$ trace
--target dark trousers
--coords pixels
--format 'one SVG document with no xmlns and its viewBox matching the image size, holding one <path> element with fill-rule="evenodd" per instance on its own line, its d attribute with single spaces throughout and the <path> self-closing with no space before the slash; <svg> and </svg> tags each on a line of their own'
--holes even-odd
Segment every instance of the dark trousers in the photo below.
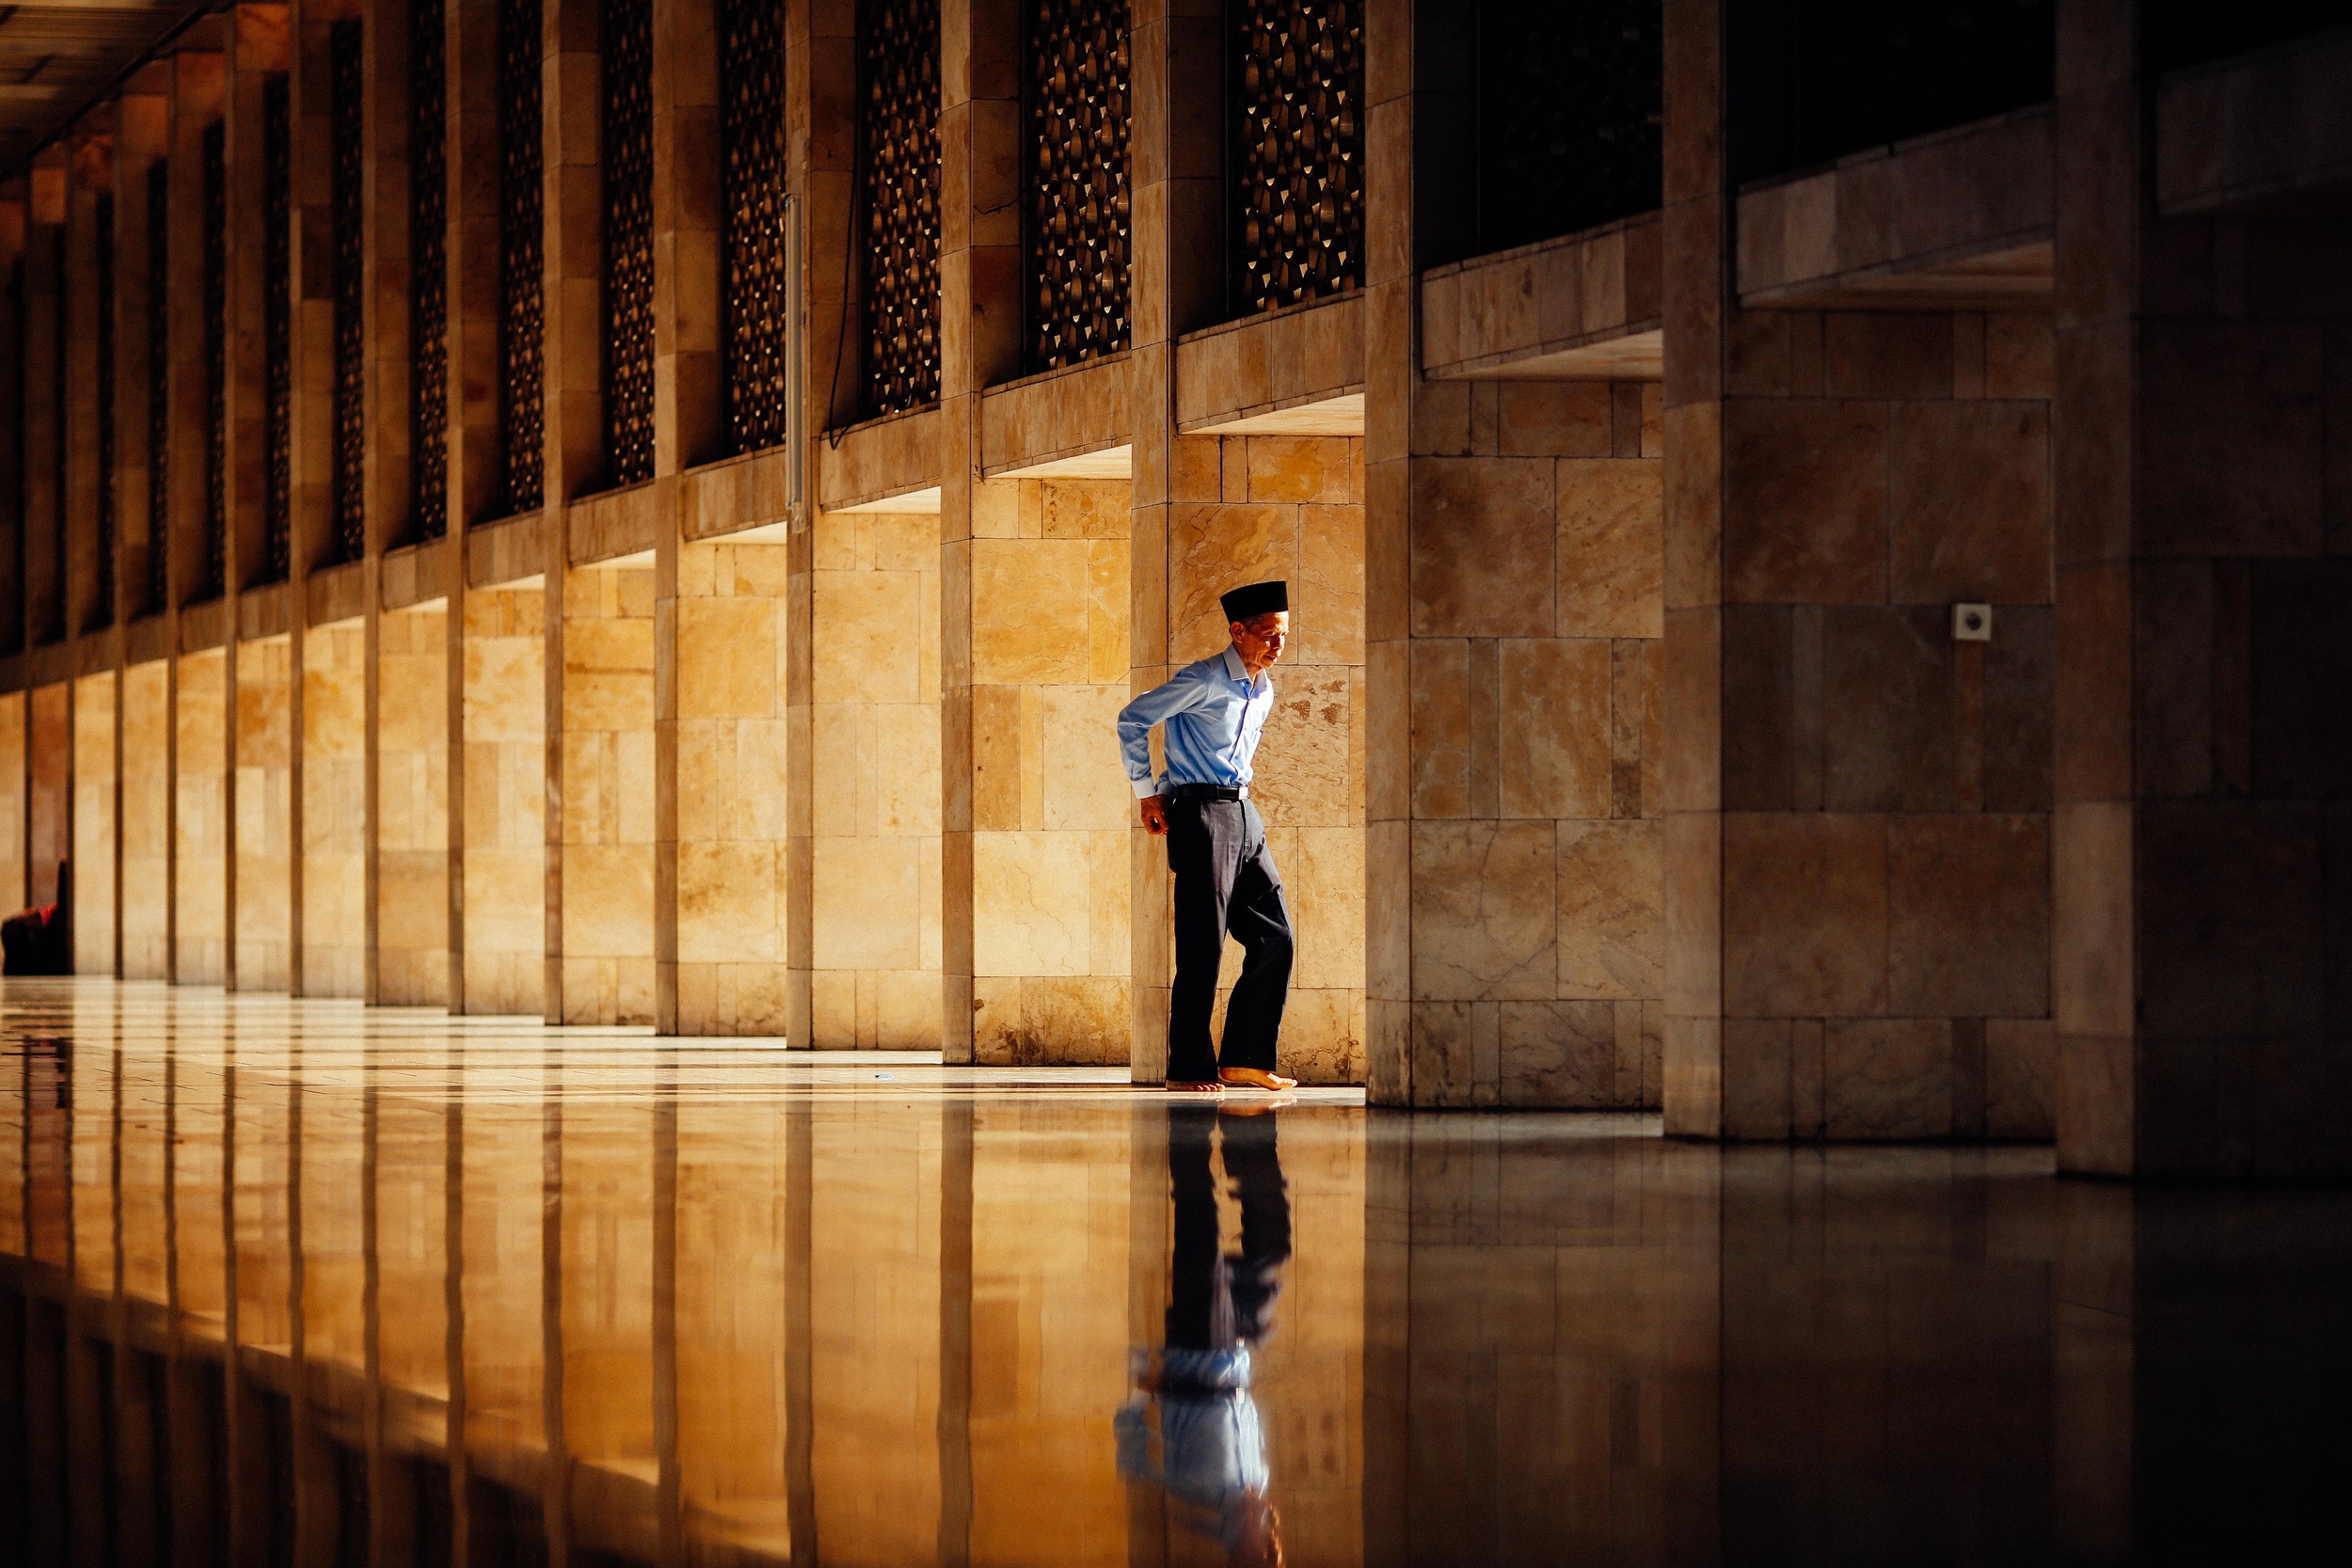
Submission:
<svg viewBox="0 0 2352 1568">
<path fill-rule="evenodd" d="M 1170 1105 L 1168 1151 L 1174 1210 L 1169 1304 L 1165 1319 L 1166 1345 L 1176 1350 L 1218 1350 L 1260 1342 L 1268 1332 L 1280 1285 L 1280 1269 L 1291 1255 L 1291 1215 L 1279 1154 L 1275 1114 L 1251 1117 L 1221 1116 L 1207 1106 Z M 1241 1226 L 1238 1257 L 1221 1251 L 1218 1197 L 1211 1164 L 1211 1132 L 1222 1128 L 1225 1164 L 1239 1200 Z"/>
<path fill-rule="evenodd" d="M 1250 802 L 1178 796 L 1168 802 L 1168 849 L 1173 882 L 1175 971 L 1170 1004 L 1168 1078 L 1178 1083 L 1214 1080 L 1221 1061 L 1211 1046 L 1210 1024 L 1225 938 L 1229 932 L 1245 949 L 1244 967 L 1229 999 L 1221 1060 L 1222 1067 L 1275 1069 L 1277 1042 L 1287 996 L 1293 956 L 1292 927 L 1279 877 L 1267 847 L 1263 821 Z"/>
</svg>

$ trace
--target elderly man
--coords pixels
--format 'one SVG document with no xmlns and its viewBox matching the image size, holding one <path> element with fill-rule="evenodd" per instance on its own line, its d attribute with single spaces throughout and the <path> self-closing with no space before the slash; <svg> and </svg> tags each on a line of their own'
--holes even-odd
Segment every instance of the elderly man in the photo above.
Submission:
<svg viewBox="0 0 2352 1568">
<path fill-rule="evenodd" d="M 1123 766 L 1140 801 L 1141 824 L 1153 835 L 1165 835 L 1174 881 L 1175 970 L 1170 1005 L 1167 1084 L 1170 1091 L 1220 1096 L 1228 1084 L 1281 1091 L 1296 1082 L 1274 1071 L 1293 957 L 1293 934 L 1281 884 L 1258 811 L 1249 800 L 1253 755 L 1274 695 L 1267 671 L 1279 658 L 1288 635 L 1287 584 L 1270 580 L 1234 589 L 1221 597 L 1232 642 L 1224 652 L 1184 668 L 1167 683 L 1131 701 L 1117 720 Z M 1221 1057 L 1211 1050 L 1210 1024 L 1224 940 L 1229 931 L 1245 947 L 1245 962 L 1229 1000 Z M 1165 771 L 1152 777 L 1148 736 L 1154 725 L 1164 725 Z"/>
</svg>

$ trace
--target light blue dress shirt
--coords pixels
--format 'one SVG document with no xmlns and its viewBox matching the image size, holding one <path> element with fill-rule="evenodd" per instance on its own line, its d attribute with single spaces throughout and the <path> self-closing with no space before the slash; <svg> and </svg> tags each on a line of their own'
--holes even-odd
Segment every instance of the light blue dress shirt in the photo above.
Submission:
<svg viewBox="0 0 2352 1568">
<path fill-rule="evenodd" d="M 1253 777 L 1252 759 L 1274 698 L 1270 676 L 1263 672 L 1250 678 L 1236 648 L 1230 646 L 1221 654 L 1186 666 L 1165 684 L 1134 699 L 1120 712 L 1117 723 L 1123 767 L 1138 800 L 1164 793 L 1178 784 L 1195 784 L 1247 787 Z M 1151 771 L 1148 732 L 1155 725 L 1164 725 L 1165 771 L 1154 781 Z"/>
</svg>

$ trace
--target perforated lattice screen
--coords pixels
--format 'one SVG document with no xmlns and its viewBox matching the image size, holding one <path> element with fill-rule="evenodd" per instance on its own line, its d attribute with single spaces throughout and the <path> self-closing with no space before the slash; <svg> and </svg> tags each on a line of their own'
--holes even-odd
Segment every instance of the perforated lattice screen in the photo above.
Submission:
<svg viewBox="0 0 2352 1568">
<path fill-rule="evenodd" d="M 170 569 L 169 312 L 169 165 L 159 158 L 146 171 L 148 285 L 146 304 L 148 509 L 146 609 L 158 613 L 167 608 Z"/>
<path fill-rule="evenodd" d="M 412 12 L 410 160 L 411 527 L 416 538 L 437 538 L 446 532 L 448 510 L 448 384 L 446 245 L 445 76 L 446 18 L 440 0 L 419 0 Z"/>
<path fill-rule="evenodd" d="M 1356 288 L 1362 276 L 1362 6 L 1359 0 L 1234 0 L 1231 8 L 1232 76 L 1229 140 L 1233 165 L 1229 183 L 1235 204 L 1231 226 L 1235 246 L 1233 275 L 1242 310 L 1260 312 Z"/>
<path fill-rule="evenodd" d="M 724 375 L 728 441 L 738 453 L 778 445 L 786 439 L 792 395 L 789 357 L 791 303 L 784 12 L 772 0 L 722 0 L 720 14 L 723 85 Z"/>
<path fill-rule="evenodd" d="M 544 457 L 544 368 L 541 15 L 539 0 L 500 0 L 501 264 L 500 390 L 502 459 L 501 510 L 512 514 L 542 505 Z"/>
<path fill-rule="evenodd" d="M 289 77 L 283 72 L 267 75 L 262 84 L 262 313 L 264 407 L 262 521 L 270 579 L 283 579 L 291 571 L 291 499 L 292 452 L 291 109 Z"/>
<path fill-rule="evenodd" d="M 204 329 L 206 511 L 204 524 L 203 576 L 194 598 L 199 601 L 223 594 L 227 579 L 226 423 L 226 179 L 224 125 L 216 120 L 203 132 L 203 236 L 202 275 Z"/>
<path fill-rule="evenodd" d="M 1485 0 L 1480 31 L 1478 249 L 1488 252 L 1575 231 L 1657 208 L 1661 200 L 1662 9 L 1657 0 L 1593 0 L 1568 7 L 1552 0 Z"/>
<path fill-rule="evenodd" d="M 1128 150 L 1131 119 L 1128 7 L 1124 0 L 1034 0 L 1028 33 L 1028 355 L 1033 370 L 1056 368 L 1127 348 L 1130 341 L 1130 213 Z"/>
<path fill-rule="evenodd" d="M 118 535 L 116 451 L 116 202 L 111 193 L 102 193 L 96 199 L 96 261 L 97 439 L 99 472 L 97 520 L 96 623 L 111 624 L 115 616 Z"/>
<path fill-rule="evenodd" d="M 363 182 L 363 79 L 361 23 L 355 20 L 338 23 L 330 29 L 331 205 L 334 346 L 333 407 L 334 434 L 332 490 L 336 555 L 342 561 L 358 560 L 365 548 L 364 259 L 362 216 Z"/>
<path fill-rule="evenodd" d="M 603 0 L 604 345 L 606 439 L 609 483 L 618 485 L 649 480 L 654 470 L 654 275 L 652 164 L 652 0 Z"/>
<path fill-rule="evenodd" d="M 891 413 L 937 402 L 940 386 L 938 232 L 940 220 L 939 65 L 939 8 L 937 0 L 865 0 L 860 8 L 862 294 L 865 306 L 864 357 L 867 408 L 874 414 Z"/>
</svg>

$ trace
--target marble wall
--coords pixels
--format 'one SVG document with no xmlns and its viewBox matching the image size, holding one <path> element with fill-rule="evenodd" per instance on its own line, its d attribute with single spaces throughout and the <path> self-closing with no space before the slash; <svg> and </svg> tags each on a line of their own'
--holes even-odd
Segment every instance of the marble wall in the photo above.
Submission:
<svg viewBox="0 0 2352 1568">
<path fill-rule="evenodd" d="M 1135 801 L 1118 764 L 1114 718 L 1127 699 L 1130 552 L 1127 487 L 1120 482 L 1004 480 L 974 483 L 969 577 L 971 871 L 974 1059 L 981 1063 L 1124 1063 L 1128 1053 L 1130 947 L 1127 846 Z"/>
<path fill-rule="evenodd" d="M 448 999 L 449 921 L 447 609 L 438 601 L 426 606 L 382 615 L 378 622 L 376 1001 L 388 1005 L 444 1005 Z"/>
<path fill-rule="evenodd" d="M 811 1044 L 822 1048 L 938 1049 L 941 1037 L 941 795 L 939 527 L 935 514 L 819 514 L 814 528 L 811 594 L 810 779 Z"/>
<path fill-rule="evenodd" d="M 1343 436 L 1176 437 L 1172 446 L 1167 578 L 1168 670 L 1221 653 L 1232 640 L 1218 596 L 1243 583 L 1281 578 L 1291 583 L 1292 641 L 1273 674 L 1278 701 L 1262 737 L 1253 791 L 1285 889 L 1295 937 L 1293 986 L 1280 1040 L 1280 1069 L 1311 1083 L 1360 1083 L 1363 1074 L 1364 722 L 1362 441 Z M 1215 1027 L 1222 1030 L 1224 993 L 1239 972 L 1241 949 L 1229 942 Z"/>
<path fill-rule="evenodd" d="M 236 680 L 236 980 L 240 990 L 282 990 L 288 987 L 294 933 L 290 890 L 293 866 L 291 637 L 278 637 L 242 644 L 238 651 Z"/>
<path fill-rule="evenodd" d="M 26 784 L 27 904 L 36 906 L 55 902 L 58 892 L 57 868 L 70 855 L 67 828 L 70 784 L 70 705 L 68 689 L 63 683 L 33 689 L 28 697 Z"/>
<path fill-rule="evenodd" d="M 575 568 L 566 575 L 563 605 L 561 818 L 562 1022 L 577 1023 L 651 1023 L 654 1005 L 653 573 L 646 565 Z"/>
<path fill-rule="evenodd" d="M 534 585 L 470 590 L 465 597 L 462 772 L 464 798 L 463 911 L 464 995 L 455 1005 L 472 1013 L 540 1013 L 543 1007 L 546 930 L 546 728 L 544 591 Z"/>
<path fill-rule="evenodd" d="M 112 672 L 80 678 L 74 685 L 72 711 L 72 856 L 75 891 L 72 928 L 74 972 L 89 975 L 114 973 L 117 928 L 116 737 L 118 683 Z"/>
<path fill-rule="evenodd" d="M 302 718 L 302 991 L 309 996 L 362 996 L 366 974 L 367 742 L 365 627 L 358 620 L 310 628 L 305 634 Z"/>
<path fill-rule="evenodd" d="M 175 790 L 175 850 L 176 934 L 172 978 L 176 983 L 220 985 L 226 980 L 228 960 L 228 751 L 225 654 L 216 649 L 183 657 L 179 663 Z"/>
<path fill-rule="evenodd" d="M 676 1028 L 683 1035 L 782 1035 L 787 1017 L 787 663 L 791 548 L 783 543 L 732 544 L 683 544 L 678 558 L 675 670 L 677 690 Z"/>
<path fill-rule="evenodd" d="M 1418 1105 L 1645 1106 L 1660 1103 L 1664 905 L 1658 804 L 1661 532 L 1660 400 L 1655 384 L 1597 381 L 1422 383 L 1411 391 L 1409 455 L 1390 456 L 1375 484 L 1375 506 L 1398 509 L 1378 533 L 1367 612 L 1375 704 L 1368 856 L 1374 880 L 1399 892 L 1372 910 L 1370 972 L 1380 1021 L 1367 1075 L 1378 1099 Z"/>
<path fill-rule="evenodd" d="M 0 698 L 0 902 L 8 905 L 8 913 L 24 906 L 25 895 L 27 698 L 12 693 Z"/>
<path fill-rule="evenodd" d="M 128 667 L 123 673 L 121 778 L 121 947 L 123 978 L 157 980 L 169 979 L 170 817 L 169 662 L 158 659 Z M 0 743 L 0 766 L 5 766 L 4 743 Z M 0 869 L 0 887 L 6 887 L 5 871 Z"/>
</svg>

